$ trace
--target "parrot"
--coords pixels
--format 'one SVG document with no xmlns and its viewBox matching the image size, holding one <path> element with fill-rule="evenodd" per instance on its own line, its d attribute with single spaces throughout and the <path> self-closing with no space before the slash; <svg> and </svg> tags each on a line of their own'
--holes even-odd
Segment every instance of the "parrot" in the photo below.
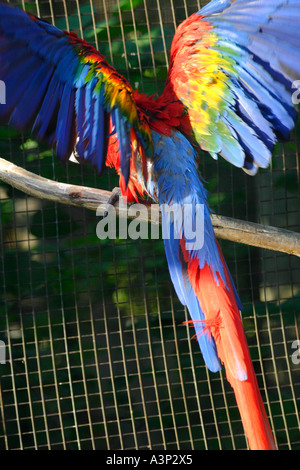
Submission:
<svg viewBox="0 0 300 470">
<path fill-rule="evenodd" d="M 213 230 L 207 199 L 207 192 L 198 169 L 200 155 L 205 152 L 215 159 L 221 157 L 251 176 L 269 166 L 275 143 L 288 140 L 297 118 L 297 110 L 292 98 L 296 80 L 300 77 L 300 0 L 213 0 L 177 26 L 171 45 L 169 66 L 164 89 L 160 95 L 147 96 L 136 89 L 111 65 L 99 51 L 72 32 L 63 31 L 45 21 L 6 3 L 0 3 L 0 78 L 6 85 L 6 104 L 0 105 L 0 123 L 6 123 L 21 131 L 30 130 L 38 141 L 43 141 L 53 148 L 61 161 L 67 162 L 74 151 L 80 162 L 89 162 L 100 176 L 106 167 L 113 167 L 119 176 L 119 185 L 122 196 L 128 201 L 139 201 L 149 197 L 160 206 L 163 241 L 170 277 L 179 300 L 187 309 L 204 361 L 209 371 L 216 373 L 224 367 L 227 380 L 233 389 L 249 447 L 254 450 L 276 450 L 276 445 L 255 375 L 241 317 L 242 305 Z M 202 245 L 187 231 L 182 215 L 186 206 L 192 226 L 197 222 L 197 207 L 203 207 Z"/>
</svg>

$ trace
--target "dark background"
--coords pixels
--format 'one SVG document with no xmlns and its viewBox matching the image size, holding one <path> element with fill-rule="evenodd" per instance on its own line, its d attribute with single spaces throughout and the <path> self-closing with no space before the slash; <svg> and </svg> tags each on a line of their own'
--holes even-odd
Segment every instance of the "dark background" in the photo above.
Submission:
<svg viewBox="0 0 300 470">
<path fill-rule="evenodd" d="M 96 213 L 34 199 L 0 182 L 1 239 L 0 284 L 0 339 L 6 343 L 7 363 L 0 366 L 1 379 L 0 402 L 1 408 L 0 449 L 13 449 L 245 449 L 247 445 L 233 393 L 223 374 L 212 374 L 207 371 L 195 340 L 189 340 L 193 333 L 182 323 L 188 315 L 178 300 L 171 284 L 161 240 L 98 240 L 96 233 Z M 279 449 L 300 449 L 299 421 L 300 365 L 292 363 L 293 342 L 299 340 L 300 280 L 300 263 L 297 257 L 222 241 L 221 245 L 244 306 L 243 321 L 263 398 Z M 177 24 L 208 2 L 177 0 L 141 0 L 81 1 L 41 0 L 36 2 L 10 1 L 64 29 L 71 29 L 101 50 L 115 67 L 142 91 L 152 94 L 163 89 L 170 45 Z M 201 156 L 200 170 L 206 182 L 211 207 L 218 214 L 299 231 L 299 124 L 289 143 L 277 145 L 271 167 L 252 178 L 221 160 L 216 162 L 206 155 Z M 0 127 L 0 156 L 35 173 L 55 180 L 111 190 L 119 182 L 111 170 L 99 179 L 89 166 L 71 164 L 64 166 L 56 161 L 55 152 L 8 127 Z"/>
</svg>

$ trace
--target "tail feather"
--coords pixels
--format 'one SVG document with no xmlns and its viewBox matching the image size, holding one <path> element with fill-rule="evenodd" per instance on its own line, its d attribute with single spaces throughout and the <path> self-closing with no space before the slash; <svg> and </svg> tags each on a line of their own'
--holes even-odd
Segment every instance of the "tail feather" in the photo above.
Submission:
<svg viewBox="0 0 300 470">
<path fill-rule="evenodd" d="M 189 259 L 189 253 L 185 250 L 185 258 L 188 262 L 188 269 L 189 279 L 198 298 L 206 319 L 207 327 L 210 331 L 216 343 L 219 358 L 224 365 L 227 379 L 233 388 L 243 424 L 248 440 L 250 448 L 254 450 L 275 450 L 276 448 L 259 389 L 249 351 L 230 275 L 223 257 L 220 247 L 216 241 L 220 258 L 224 269 L 226 284 L 218 275 L 218 285 L 208 265 L 201 269 L 195 259 Z"/>
<path fill-rule="evenodd" d="M 243 424 L 247 437 L 250 449 L 255 450 L 276 450 L 276 446 L 273 438 L 272 433 L 265 410 L 258 386 L 256 377 L 251 362 L 250 354 L 249 356 L 248 379 L 244 381 L 240 381 L 232 377 L 229 380 L 233 389 Z"/>
<path fill-rule="evenodd" d="M 206 194 L 197 172 L 195 155 L 183 135 L 174 132 L 171 137 L 160 135 L 153 131 L 153 140 L 157 157 L 154 161 L 154 173 L 157 193 L 151 195 L 157 197 L 161 209 L 163 238 L 171 278 L 180 301 L 188 308 L 191 318 L 190 324 L 194 326 L 197 339 L 207 367 L 212 371 L 218 371 L 222 362 L 224 364 L 227 378 L 233 388 L 250 448 L 267 450 L 276 449 L 256 379 L 241 320 L 240 311 L 241 304 L 214 233 L 207 204 Z M 204 209 L 201 213 L 204 217 L 198 225 L 197 208 L 200 204 Z M 197 229 L 203 231 L 203 237 L 194 237 Z M 185 224 L 186 217 L 192 224 L 192 229 Z"/>
<path fill-rule="evenodd" d="M 196 296 L 191 283 L 188 278 L 187 267 L 179 257 L 179 240 L 170 238 L 164 236 L 165 251 L 167 257 L 170 275 L 180 302 L 187 307 L 193 320 L 197 339 L 204 359 L 207 366 L 212 372 L 217 372 L 222 368 L 218 356 L 215 343 L 210 332 L 204 333 L 205 323 L 205 316 L 199 304 L 199 300 Z M 167 219 L 163 210 L 162 211 L 162 221 L 163 235 Z"/>
</svg>

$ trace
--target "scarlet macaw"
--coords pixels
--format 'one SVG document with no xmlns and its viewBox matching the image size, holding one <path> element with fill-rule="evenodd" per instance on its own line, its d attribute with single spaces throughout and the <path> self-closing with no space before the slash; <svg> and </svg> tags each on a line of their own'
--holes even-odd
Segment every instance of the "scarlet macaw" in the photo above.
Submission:
<svg viewBox="0 0 300 470">
<path fill-rule="evenodd" d="M 164 243 L 171 278 L 181 303 L 187 306 L 206 365 L 214 373 L 224 364 L 228 381 L 233 387 L 250 449 L 276 449 L 252 365 L 239 311 L 242 307 L 213 231 L 206 196 L 197 168 L 199 149 L 206 151 L 215 159 L 219 155 L 251 175 L 260 167 L 266 168 L 270 161 L 274 145 L 278 139 L 287 139 L 295 121 L 296 114 L 292 101 L 292 84 L 300 75 L 300 0 L 214 0 L 178 26 L 172 45 L 167 82 L 161 97 L 148 97 L 133 90 L 129 83 L 111 66 L 99 52 L 72 33 L 62 31 L 42 20 L 6 4 L 0 3 L 0 79 L 5 82 L 7 90 L 7 104 L 0 106 L 0 120 L 22 130 L 31 128 L 38 139 L 45 140 L 53 147 L 61 160 L 67 161 L 75 148 L 80 161 L 89 161 L 100 174 L 105 166 L 114 166 L 119 175 L 122 193 L 129 201 L 148 195 L 161 206 Z M 185 204 L 190 204 L 192 220 L 196 218 L 196 204 L 204 204 L 204 244 L 200 248 L 187 237 L 181 215 Z M 167 205 L 175 210 L 172 217 L 167 209 Z"/>
</svg>

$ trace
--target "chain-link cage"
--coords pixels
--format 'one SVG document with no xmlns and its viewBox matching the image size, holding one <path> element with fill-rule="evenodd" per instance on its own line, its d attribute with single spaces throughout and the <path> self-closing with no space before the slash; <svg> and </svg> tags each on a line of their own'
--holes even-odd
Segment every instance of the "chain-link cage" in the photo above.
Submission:
<svg viewBox="0 0 300 470">
<path fill-rule="evenodd" d="M 0 403 L 1 408 L 0 449 L 150 449 L 154 450 L 225 449 L 246 449 L 247 444 L 233 392 L 223 371 L 214 375 L 207 370 L 192 331 L 184 322 L 189 316 L 177 298 L 171 285 L 162 240 L 98 240 L 96 233 L 98 218 L 95 212 L 30 197 L 6 184 L 0 183 L 1 234 L 0 302 L 1 376 Z M 299 353 L 300 258 L 221 240 L 222 248 L 244 307 L 242 318 L 259 385 L 278 449 L 300 449 L 299 421 L 300 365 Z M 192 0 L 15 0 L 10 2 L 64 29 L 73 31 L 98 48 L 119 71 L 143 92 L 150 94 L 162 91 L 166 79 L 170 46 L 177 24 L 208 2 Z M 222 160 L 215 161 L 205 154 L 201 155 L 200 170 L 209 191 L 209 204 L 215 213 L 235 218 L 299 231 L 299 124 L 289 143 L 276 146 L 271 166 L 252 178 Z M 12 128 L 1 126 L 0 131 L 0 157 L 52 180 L 110 190 L 119 184 L 117 176 L 110 169 L 100 179 L 88 165 L 62 165 L 48 147 L 37 143 L 32 135 L 21 135 Z"/>
</svg>

